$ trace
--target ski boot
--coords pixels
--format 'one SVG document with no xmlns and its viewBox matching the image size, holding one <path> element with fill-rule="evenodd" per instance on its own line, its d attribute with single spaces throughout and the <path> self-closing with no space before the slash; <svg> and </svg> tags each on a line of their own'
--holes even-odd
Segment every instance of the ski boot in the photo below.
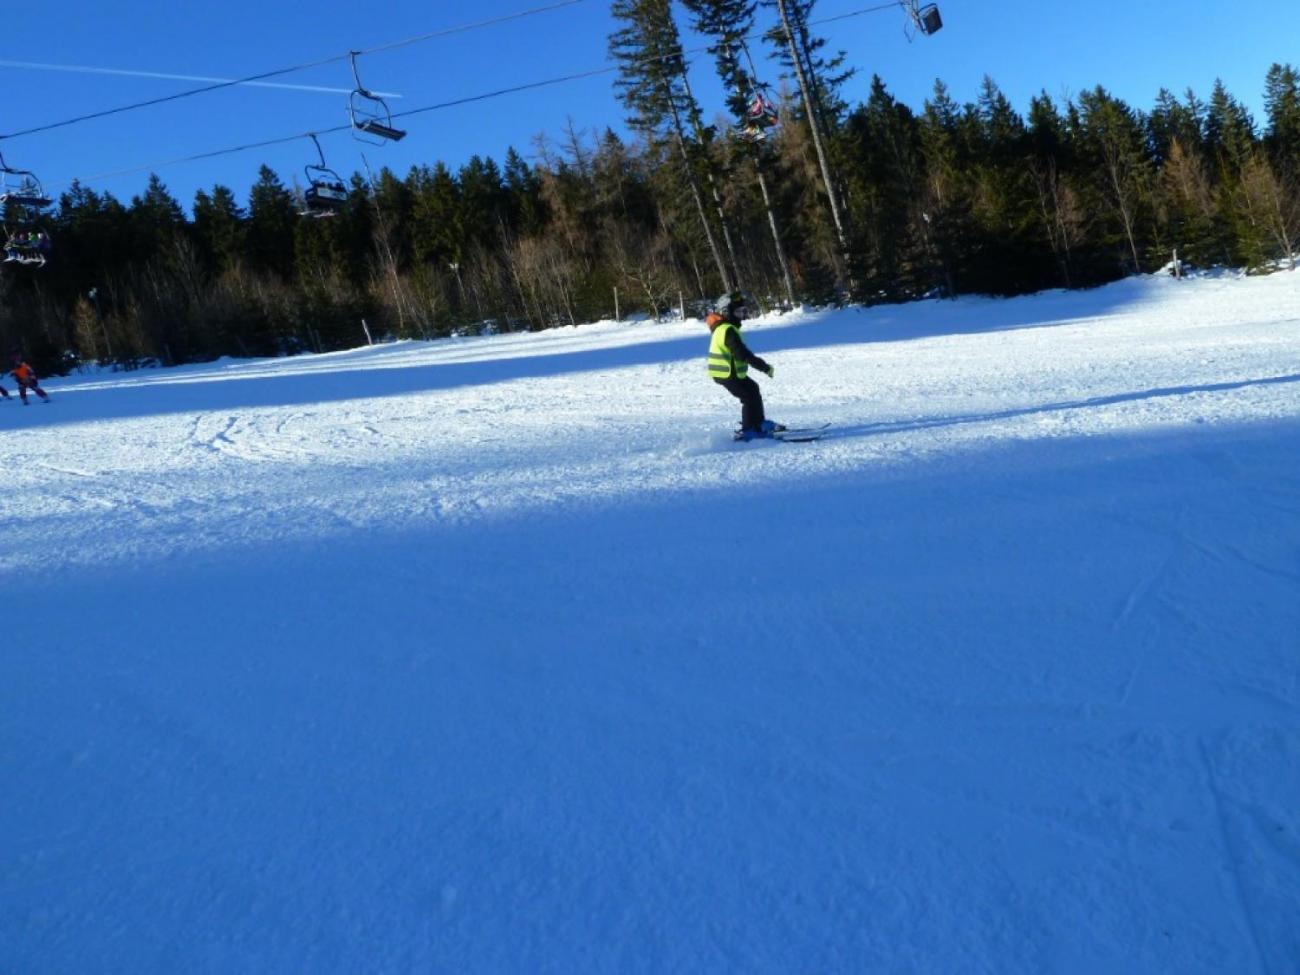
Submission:
<svg viewBox="0 0 1300 975">
<path fill-rule="evenodd" d="M 770 420 L 764 420 L 759 428 L 755 429 L 738 426 L 733 434 L 733 439 L 740 441 L 749 441 L 757 439 L 772 439 L 776 434 L 784 431 L 787 428 L 783 425 Z"/>
</svg>

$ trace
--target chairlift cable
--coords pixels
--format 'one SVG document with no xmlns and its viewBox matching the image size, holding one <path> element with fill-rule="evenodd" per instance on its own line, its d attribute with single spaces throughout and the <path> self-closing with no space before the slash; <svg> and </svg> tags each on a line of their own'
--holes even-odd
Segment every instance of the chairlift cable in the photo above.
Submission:
<svg viewBox="0 0 1300 975">
<path fill-rule="evenodd" d="M 370 48 L 351 52 L 360 55 L 366 55 L 384 52 L 449 35 L 497 25 L 502 23 L 584 2 L 584 0 L 560 0 L 560 2 L 466 24 L 379 45 Z"/>
<path fill-rule="evenodd" d="M 54 71 L 67 73 L 101 75 L 160 80 L 171 80 L 212 83 L 223 83 L 242 86 L 328 94 L 347 94 L 353 89 L 314 85 L 292 84 L 234 79 L 208 76 L 125 69 L 79 64 L 61 64 L 0 59 L 0 68 L 14 68 L 22 70 Z M 394 94 L 384 92 L 384 97 L 399 97 Z"/>
<path fill-rule="evenodd" d="M 197 95 L 253 83 L 349 59 L 352 55 L 376 53 L 497 24 L 581 3 L 587 0 L 559 0 L 555 3 L 464 25 L 459 25 L 375 46 L 371 48 L 327 57 L 236 79 L 216 83 L 118 107 L 85 114 L 68 119 L 7 133 L 0 134 L 1 141 L 44 132 L 143 108 L 152 107 Z"/>
<path fill-rule="evenodd" d="M 327 128 L 318 128 L 294 134 L 132 167 L 64 180 L 50 184 L 56 188 L 70 185 L 74 182 L 88 183 L 200 161 L 293 142 L 308 137 L 351 131 L 353 127 L 350 123 Z M 393 118 L 408 117 L 583 79 L 617 71 L 620 65 L 607 65 L 602 67 L 464 97 L 391 114 Z M 810 27 L 898 7 L 899 0 L 889 2 L 807 22 Z M 648 62 L 686 55 L 709 53 L 715 45 L 711 44 L 664 55 L 658 55 L 642 59 Z M 741 39 L 763 38 L 765 30 L 742 35 Z M 566 4 L 583 0 L 565 0 Z M 331 60 L 347 58 L 349 54 Z"/>
<path fill-rule="evenodd" d="M 283 137 L 279 137 L 128 168 L 95 174 L 82 178 L 73 178 L 79 182 L 93 182 L 141 172 L 149 172 L 168 167 L 294 142 L 306 137 L 334 134 L 351 130 L 351 123 L 327 128 L 319 128 Z M 394 118 L 421 114 L 520 92 L 613 72 L 618 66 L 608 66 L 597 69 L 465 97 L 393 114 Z M 56 187 L 69 185 L 75 180 L 66 180 L 52 184 Z"/>
</svg>

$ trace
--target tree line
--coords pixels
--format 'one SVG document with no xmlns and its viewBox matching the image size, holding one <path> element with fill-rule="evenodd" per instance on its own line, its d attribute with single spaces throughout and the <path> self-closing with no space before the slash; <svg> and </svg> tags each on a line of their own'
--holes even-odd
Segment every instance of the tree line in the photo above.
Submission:
<svg viewBox="0 0 1300 975">
<path fill-rule="evenodd" d="M 746 47 L 755 7 L 735 0 L 684 0 L 694 29 L 712 38 L 718 78 L 730 96 L 726 117 L 706 119 L 692 90 L 670 0 L 614 0 L 619 26 L 609 48 L 620 67 L 618 90 L 633 138 L 566 130 L 558 140 L 538 140 L 532 162 L 511 148 L 502 164 L 477 155 L 455 170 L 441 162 L 351 179 L 348 200 L 336 216 L 317 220 L 300 215 L 300 189 L 264 166 L 244 203 L 225 185 L 197 192 L 188 214 L 155 174 L 129 203 L 74 183 L 42 221 L 55 243 L 46 267 L 7 266 L 0 280 L 0 340 L 51 373 L 90 361 L 130 366 L 347 348 L 380 337 L 431 338 L 487 330 L 535 330 L 627 315 L 663 316 L 733 288 L 746 288 L 762 304 L 904 301 L 923 296 L 1012 295 L 1053 287 L 1086 287 L 1168 266 L 1175 253 L 1183 266 L 1293 267 L 1300 244 L 1300 74 L 1288 64 L 1268 70 L 1260 121 L 1218 82 L 1207 100 L 1160 90 L 1150 110 L 1135 109 L 1100 86 L 1060 102 L 1043 92 L 1021 114 L 988 77 L 974 103 L 957 104 L 941 81 L 919 110 L 900 103 L 875 76 L 865 102 L 850 106 L 841 95 L 850 72 L 809 27 L 812 0 L 770 0 L 779 20 L 764 42 L 777 61 L 779 125 L 740 136 L 748 102 L 762 87 Z"/>
</svg>

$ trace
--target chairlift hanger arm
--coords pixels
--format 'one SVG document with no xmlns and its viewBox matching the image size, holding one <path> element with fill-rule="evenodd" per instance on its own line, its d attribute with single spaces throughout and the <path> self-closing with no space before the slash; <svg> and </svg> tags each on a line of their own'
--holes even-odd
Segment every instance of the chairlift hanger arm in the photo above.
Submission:
<svg viewBox="0 0 1300 975">
<path fill-rule="evenodd" d="M 361 52 L 354 50 L 349 52 L 351 67 L 354 79 L 356 92 L 367 98 L 372 98 L 376 97 L 368 90 L 360 80 L 357 59 Z"/>
<path fill-rule="evenodd" d="M 320 168 L 327 168 L 326 162 L 322 148 L 320 144 L 316 133 L 312 132 L 308 134 L 315 146 L 320 160 Z"/>
<path fill-rule="evenodd" d="M 7 175 L 24 176 L 36 183 L 35 174 L 30 171 L 16 168 L 9 166 L 5 160 L 2 153 L 0 153 L 0 176 Z"/>
</svg>

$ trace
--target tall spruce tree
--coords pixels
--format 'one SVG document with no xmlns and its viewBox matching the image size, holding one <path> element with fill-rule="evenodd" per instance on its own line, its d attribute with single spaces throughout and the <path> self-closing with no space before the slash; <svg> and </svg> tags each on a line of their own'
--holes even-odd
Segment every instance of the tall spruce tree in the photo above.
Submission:
<svg viewBox="0 0 1300 975">
<path fill-rule="evenodd" d="M 1027 126 L 991 77 L 986 76 L 971 118 L 970 133 L 978 141 L 973 155 L 979 160 L 973 167 L 974 212 L 981 231 L 981 256 L 975 271 L 985 283 L 985 289 L 1002 294 L 1014 294 L 1038 289 L 1050 281 L 1050 264 L 1043 261 L 1044 254 L 1037 244 L 1037 223 L 1033 206 L 1034 190 L 1024 160 L 1031 150 Z"/>
<path fill-rule="evenodd" d="M 507 151 L 503 172 L 503 180 L 509 203 L 511 225 L 525 235 L 541 234 L 545 226 L 546 214 L 540 198 L 540 181 L 535 171 L 514 148 L 510 147 Z"/>
<path fill-rule="evenodd" d="M 1204 125 L 1204 138 L 1206 150 L 1221 179 L 1230 178 L 1239 173 L 1249 158 L 1257 140 L 1255 124 L 1248 110 L 1228 92 L 1221 79 L 1217 79 L 1206 110 Z"/>
<path fill-rule="evenodd" d="M 694 29 L 711 40 L 710 51 L 714 56 L 717 73 L 727 94 L 727 104 L 737 130 L 741 128 L 754 93 L 760 90 L 760 82 L 752 73 L 746 38 L 753 29 L 755 0 L 683 0 L 694 17 Z M 768 184 L 765 142 L 752 139 L 741 140 L 741 152 L 752 164 L 773 243 L 773 249 L 781 273 L 787 305 L 793 307 L 795 301 L 794 286 L 778 219 Z"/>
<path fill-rule="evenodd" d="M 233 266 L 243 254 L 245 243 L 245 215 L 232 190 L 224 185 L 216 185 L 210 194 L 200 189 L 196 193 L 193 209 L 193 231 L 200 255 L 210 273 L 223 271 Z"/>
<path fill-rule="evenodd" d="M 131 251 L 137 259 L 147 259 L 174 245 L 176 236 L 186 232 L 186 219 L 180 204 L 169 192 L 157 173 L 151 173 L 144 193 L 133 198 L 130 206 L 132 233 Z"/>
<path fill-rule="evenodd" d="M 1085 219 L 1073 182 L 1075 168 L 1070 128 L 1047 93 L 1043 92 L 1031 100 L 1028 124 L 1029 153 L 1026 160 L 1031 177 L 1043 234 L 1049 245 L 1059 273 L 1058 283 L 1065 287 L 1074 286 L 1074 253 L 1083 236 Z"/>
<path fill-rule="evenodd" d="M 842 204 L 838 178 L 832 167 L 831 152 L 826 141 L 838 128 L 843 105 L 838 96 L 838 87 L 848 77 L 847 73 L 831 73 L 839 68 L 842 58 L 826 62 L 818 56 L 818 50 L 825 42 L 811 33 L 809 25 L 815 0 L 773 0 L 781 25 L 769 35 L 786 53 L 801 94 L 805 119 L 816 155 L 823 189 L 833 224 L 838 246 L 839 262 L 837 269 L 839 291 L 851 295 L 856 289 L 847 217 Z"/>
<path fill-rule="evenodd" d="M 287 280 L 291 278 L 294 267 L 294 250 L 295 226 L 298 218 L 293 197 L 274 171 L 263 164 L 259 170 L 258 180 L 250 190 L 248 213 L 248 251 L 253 268 L 262 271 L 269 271 Z"/>
<path fill-rule="evenodd" d="M 1190 91 L 1186 101 L 1180 101 L 1168 89 L 1162 88 L 1157 95 L 1156 104 L 1147 119 L 1149 155 L 1156 166 L 1163 166 L 1169 158 L 1174 142 L 1179 142 L 1184 152 L 1202 152 L 1202 120 L 1198 112 L 1199 104 Z"/>
<path fill-rule="evenodd" d="M 1277 183 L 1278 209 L 1275 219 L 1280 240 L 1292 242 L 1281 244 L 1288 252 L 1284 255 L 1293 269 L 1296 265 L 1295 241 L 1300 235 L 1300 72 L 1290 65 L 1273 64 L 1267 74 L 1265 84 L 1265 106 L 1267 117 L 1265 143 Z"/>
<path fill-rule="evenodd" d="M 897 301 L 926 288 L 929 282 L 917 276 L 918 264 L 924 274 L 924 254 L 915 241 L 915 226 L 923 209 L 919 199 L 922 189 L 922 159 L 918 128 L 910 110 L 896 101 L 878 76 L 873 76 L 870 94 L 866 103 L 850 114 L 845 127 L 845 142 L 857 164 L 848 170 L 846 202 L 857 237 L 857 250 L 862 256 L 864 294 Z"/>
<path fill-rule="evenodd" d="M 1079 101 L 1081 130 L 1100 203 L 1116 218 L 1119 239 L 1131 258 L 1131 271 L 1141 271 L 1143 244 L 1141 223 L 1150 198 L 1151 167 L 1141 120 L 1128 105 L 1098 86 L 1091 91 L 1083 93 Z"/>
<path fill-rule="evenodd" d="M 455 177 L 443 162 L 439 161 L 433 167 L 420 166 L 413 169 L 407 179 L 412 194 L 410 239 L 416 261 L 445 270 L 451 270 L 451 265 L 460 263 L 464 257 L 464 230 L 460 223 L 463 213 L 460 203 L 460 187 Z"/>
<path fill-rule="evenodd" d="M 1268 258 L 1270 235 L 1260 219 L 1261 182 L 1265 175 L 1255 161 L 1260 146 L 1255 121 L 1246 107 L 1230 93 L 1220 78 L 1215 84 L 1206 109 L 1205 126 L 1205 142 L 1217 195 L 1218 222 L 1225 242 L 1225 261 L 1230 264 L 1263 267 Z"/>
<path fill-rule="evenodd" d="M 939 287 L 944 295 L 953 297 L 974 284 L 968 280 L 964 265 L 964 256 L 969 235 L 969 207 L 960 142 L 961 112 L 943 81 L 936 79 L 931 97 L 926 100 L 923 113 L 917 121 L 919 146 L 924 164 L 924 181 L 921 191 L 918 231 L 929 267 L 928 279 L 931 287 Z"/>
<path fill-rule="evenodd" d="M 1267 127 L 1265 138 L 1270 154 L 1280 172 L 1290 175 L 1300 172 L 1300 73 L 1293 66 L 1274 63 L 1266 75 L 1264 101 L 1267 118 Z"/>
<path fill-rule="evenodd" d="M 682 164 L 682 171 L 723 290 L 733 289 L 732 276 L 705 208 L 700 178 L 697 169 L 698 154 L 686 133 L 689 112 L 698 110 L 682 84 L 685 73 L 685 60 L 669 0 L 614 0 L 611 13 L 622 25 L 609 38 L 609 53 L 619 67 L 619 77 L 615 84 L 621 101 L 630 113 L 627 121 L 634 130 L 651 142 L 667 139 L 676 145 Z"/>
</svg>

